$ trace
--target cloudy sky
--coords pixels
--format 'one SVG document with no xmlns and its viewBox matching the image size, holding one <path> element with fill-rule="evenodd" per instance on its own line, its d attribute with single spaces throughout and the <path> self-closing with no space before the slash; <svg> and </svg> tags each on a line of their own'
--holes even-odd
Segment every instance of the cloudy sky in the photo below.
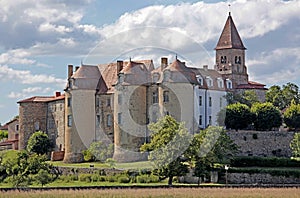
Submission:
<svg viewBox="0 0 300 198">
<path fill-rule="evenodd" d="M 160 56 L 170 57 L 170 61 L 177 55 L 194 66 L 200 67 L 204 64 L 208 64 L 211 69 L 214 63 L 214 49 L 230 9 L 234 21 L 238 29 L 247 50 L 246 62 L 250 80 L 261 82 L 269 86 L 276 84 L 281 85 L 292 81 L 300 86 L 300 0 L 287 1 L 281 0 L 234 0 L 228 1 L 208 0 L 204 1 L 188 0 L 128 0 L 124 1 L 114 0 L 0 0 L 0 7 L 0 122 L 5 123 L 18 114 L 18 106 L 16 102 L 27 97 L 38 95 L 52 95 L 56 91 L 63 91 L 66 80 L 67 65 L 94 64 L 110 62 L 119 59 L 152 59 L 156 62 Z"/>
</svg>

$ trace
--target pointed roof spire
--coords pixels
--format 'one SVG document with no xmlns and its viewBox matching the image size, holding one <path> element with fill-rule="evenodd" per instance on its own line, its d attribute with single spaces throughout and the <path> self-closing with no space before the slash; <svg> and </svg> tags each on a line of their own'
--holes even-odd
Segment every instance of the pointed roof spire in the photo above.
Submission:
<svg viewBox="0 0 300 198">
<path fill-rule="evenodd" d="M 217 50 L 220 49 L 241 49 L 245 50 L 246 49 L 243 44 L 236 27 L 231 16 L 231 14 L 229 11 L 229 15 L 226 22 L 221 35 L 219 39 L 218 43 L 215 49 Z"/>
</svg>

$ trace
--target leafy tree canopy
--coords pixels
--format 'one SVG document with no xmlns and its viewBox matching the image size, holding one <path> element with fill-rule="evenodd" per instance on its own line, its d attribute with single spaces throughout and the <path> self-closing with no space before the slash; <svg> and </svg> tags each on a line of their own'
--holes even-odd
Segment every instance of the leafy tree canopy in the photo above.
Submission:
<svg viewBox="0 0 300 198">
<path fill-rule="evenodd" d="M 28 142 L 27 149 L 29 152 L 33 152 L 39 154 L 44 154 L 51 150 L 51 143 L 49 139 L 47 134 L 41 131 L 36 131 L 38 132 L 33 133 L 29 139 Z"/>
<path fill-rule="evenodd" d="M 188 168 L 187 159 L 185 155 L 185 151 L 189 146 L 192 136 L 188 132 L 183 123 L 178 123 L 173 117 L 169 116 L 162 117 L 164 118 L 159 119 L 157 123 L 152 123 L 148 126 L 151 132 L 151 142 L 145 144 L 141 146 L 141 151 L 146 151 L 150 152 L 149 156 L 149 160 L 154 162 L 155 168 L 156 168 L 155 173 L 163 178 L 168 178 L 168 184 L 172 186 L 173 176 L 180 176 L 184 175 L 188 172 Z"/>
<path fill-rule="evenodd" d="M 239 103 L 235 103 L 237 104 L 231 104 L 226 107 L 226 111 L 225 124 L 227 128 L 235 129 L 237 132 L 239 129 L 243 129 L 245 128 L 250 124 L 252 123 L 253 119 L 253 115 L 250 110 L 250 109 L 247 105 Z"/>
<path fill-rule="evenodd" d="M 290 144 L 290 148 L 292 149 L 293 155 L 295 157 L 300 157 L 300 133 L 295 133 L 294 137 Z"/>
<path fill-rule="evenodd" d="M 293 101 L 289 108 L 288 107 L 284 113 L 283 120 L 284 118 L 284 123 L 291 129 L 295 129 L 297 131 L 300 127 L 300 104 L 295 104 Z"/>
<path fill-rule="evenodd" d="M 280 127 L 282 123 L 282 120 L 280 111 L 271 103 L 267 102 L 268 103 L 258 103 L 254 104 L 251 108 L 251 112 L 255 115 L 254 124 L 254 128 L 255 126 L 256 130 L 272 130 L 272 128 L 276 127 Z"/>
<path fill-rule="evenodd" d="M 280 86 L 276 85 L 270 87 L 266 94 L 266 101 L 269 102 L 270 102 L 275 106 L 282 110 L 290 105 L 293 100 L 296 104 L 299 104 L 300 100 L 300 96 L 299 89 L 297 85 L 292 83 L 287 83 L 287 84 L 282 86 L 282 89 Z"/>
<path fill-rule="evenodd" d="M 245 104 L 250 107 L 254 104 L 254 103 L 259 102 L 256 92 L 253 90 L 247 90 L 241 93 L 231 92 L 227 93 L 226 98 L 228 104 L 233 104 L 238 103 Z"/>
</svg>

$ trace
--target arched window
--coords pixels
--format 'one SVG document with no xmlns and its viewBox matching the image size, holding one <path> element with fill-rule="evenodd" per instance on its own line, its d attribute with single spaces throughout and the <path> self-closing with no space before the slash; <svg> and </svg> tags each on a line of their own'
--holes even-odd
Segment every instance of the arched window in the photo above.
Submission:
<svg viewBox="0 0 300 198">
<path fill-rule="evenodd" d="M 218 86 L 219 88 L 223 88 L 224 87 L 223 80 L 222 78 L 217 78 Z"/>
<path fill-rule="evenodd" d="M 232 89 L 232 81 L 230 79 L 226 79 L 226 85 L 228 89 Z"/>
<path fill-rule="evenodd" d="M 226 63 L 227 61 L 227 57 L 225 56 L 221 56 L 221 63 Z"/>
<path fill-rule="evenodd" d="M 164 91 L 163 94 L 163 102 L 169 102 L 169 91 Z"/>
<path fill-rule="evenodd" d="M 157 92 L 153 92 L 152 95 L 152 102 L 153 104 L 158 103 L 158 96 Z"/>
</svg>

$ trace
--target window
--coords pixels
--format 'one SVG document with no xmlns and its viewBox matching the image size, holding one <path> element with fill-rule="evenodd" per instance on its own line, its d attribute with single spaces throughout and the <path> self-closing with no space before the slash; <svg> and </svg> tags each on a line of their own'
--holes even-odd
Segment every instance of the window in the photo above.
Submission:
<svg viewBox="0 0 300 198">
<path fill-rule="evenodd" d="M 70 96 L 67 100 L 67 106 L 70 107 L 71 105 L 71 100 Z"/>
<path fill-rule="evenodd" d="M 19 131 L 19 124 L 16 124 L 15 127 L 15 131 Z"/>
<path fill-rule="evenodd" d="M 112 118 L 111 114 L 108 114 L 107 117 L 107 127 L 111 127 L 112 125 Z"/>
<path fill-rule="evenodd" d="M 100 107 L 100 100 L 97 96 L 96 101 L 96 107 Z"/>
<path fill-rule="evenodd" d="M 200 85 L 203 85 L 203 80 L 201 76 L 202 75 L 196 75 L 197 80 Z"/>
<path fill-rule="evenodd" d="M 226 63 L 227 61 L 227 57 L 225 56 L 221 56 L 221 63 Z"/>
<path fill-rule="evenodd" d="M 96 126 L 98 126 L 99 128 L 100 124 L 100 115 L 97 115 L 96 118 Z"/>
<path fill-rule="evenodd" d="M 230 79 L 226 79 L 226 85 L 228 89 L 232 89 L 232 81 Z"/>
<path fill-rule="evenodd" d="M 163 94 L 163 101 L 165 102 L 169 102 L 169 92 L 168 91 L 164 91 Z"/>
<path fill-rule="evenodd" d="M 118 124 L 121 125 L 122 123 L 122 113 L 118 113 Z"/>
<path fill-rule="evenodd" d="M 202 106 L 202 96 L 199 96 L 199 106 Z"/>
<path fill-rule="evenodd" d="M 212 123 L 212 116 L 209 116 L 209 124 L 211 127 Z"/>
<path fill-rule="evenodd" d="M 241 56 L 235 56 L 235 63 L 237 64 L 241 64 Z"/>
<path fill-rule="evenodd" d="M 218 78 L 217 80 L 218 82 L 218 86 L 219 88 L 223 88 L 224 87 L 223 84 L 223 79 L 222 78 Z"/>
<path fill-rule="evenodd" d="M 209 97 L 209 107 L 213 106 L 212 105 L 212 99 L 213 98 Z"/>
<path fill-rule="evenodd" d="M 111 101 L 109 97 L 107 100 L 107 104 L 106 102 L 107 105 L 105 106 L 110 107 L 111 105 Z"/>
<path fill-rule="evenodd" d="M 222 108 L 223 104 L 223 100 L 221 96 L 220 98 L 220 108 Z"/>
<path fill-rule="evenodd" d="M 122 95 L 120 94 L 118 94 L 118 104 L 121 105 L 122 103 Z"/>
<path fill-rule="evenodd" d="M 158 96 L 157 92 L 153 92 L 152 95 L 152 102 L 153 104 L 158 103 Z"/>
<path fill-rule="evenodd" d="M 64 110 L 63 109 L 63 105 L 61 103 L 60 105 L 60 111 Z"/>
<path fill-rule="evenodd" d="M 213 85 L 213 81 L 211 77 L 207 76 L 206 78 L 206 82 L 209 87 L 212 87 Z"/>
<path fill-rule="evenodd" d="M 55 113 L 57 109 L 56 108 L 56 104 L 52 105 L 54 106 L 54 111 Z"/>
<path fill-rule="evenodd" d="M 40 129 L 39 124 L 39 122 L 35 122 L 34 127 L 36 132 L 37 131 Z"/>
<path fill-rule="evenodd" d="M 202 115 L 200 115 L 199 118 L 199 126 L 203 125 L 202 124 Z"/>
<path fill-rule="evenodd" d="M 67 123 L 68 127 L 71 127 L 72 125 L 72 115 L 68 115 L 68 118 Z"/>
</svg>

